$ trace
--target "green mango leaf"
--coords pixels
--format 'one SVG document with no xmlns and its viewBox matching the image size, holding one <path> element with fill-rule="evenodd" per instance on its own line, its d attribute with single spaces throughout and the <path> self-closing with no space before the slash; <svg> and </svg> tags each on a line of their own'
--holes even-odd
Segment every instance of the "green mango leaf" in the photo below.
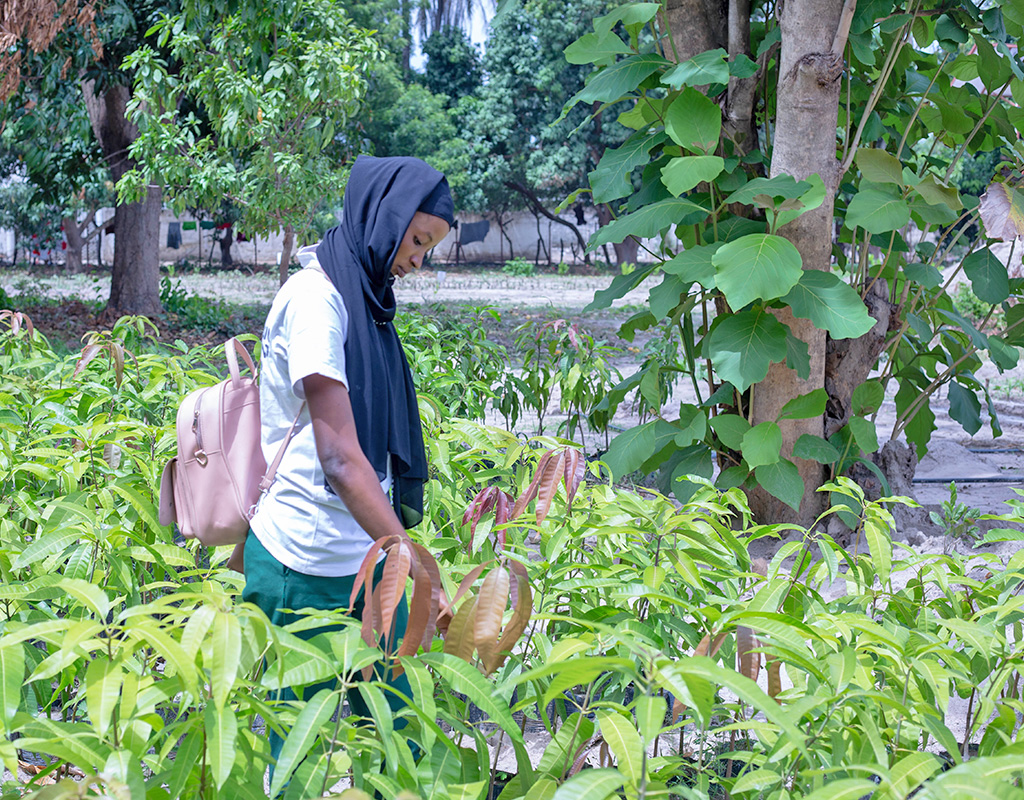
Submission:
<svg viewBox="0 0 1024 800">
<path fill-rule="evenodd" d="M 634 705 L 637 721 L 637 726 L 645 745 L 649 745 L 662 732 L 668 712 L 667 701 L 665 697 L 642 694 L 635 700 Z"/>
<path fill-rule="evenodd" d="M 725 50 L 720 48 L 703 52 L 669 70 L 662 78 L 662 83 L 676 89 L 684 85 L 693 87 L 714 84 L 727 84 L 730 76 L 730 69 L 726 59 L 728 55 Z"/>
<path fill-rule="evenodd" d="M 647 78 L 659 69 L 671 62 L 656 54 L 631 55 L 602 69 L 591 77 L 586 86 L 571 98 L 563 108 L 561 119 L 578 103 L 602 103 L 615 101 L 636 91 L 638 86 Z"/>
<path fill-rule="evenodd" d="M 633 51 L 616 35 L 610 32 L 603 36 L 596 33 L 588 33 L 565 48 L 564 54 L 567 62 L 579 65 L 603 62 L 614 58 L 620 55 L 630 55 Z"/>
<path fill-rule="evenodd" d="M 743 437 L 751 428 L 750 423 L 744 418 L 735 414 L 722 414 L 710 419 L 709 424 L 723 444 L 733 450 L 741 450 Z"/>
<path fill-rule="evenodd" d="M 827 330 L 833 339 L 855 338 L 866 334 L 876 322 L 869 314 L 858 293 L 832 273 L 819 270 L 803 270 L 796 285 L 781 299 L 791 307 L 795 316 L 811 320 L 817 328 Z"/>
<path fill-rule="evenodd" d="M 89 721 L 96 729 L 97 733 L 101 739 L 105 738 L 113 719 L 113 715 L 119 701 L 124 675 L 120 664 L 110 662 L 107 658 L 99 657 L 90 662 L 86 670 L 86 696 L 89 712 Z"/>
<path fill-rule="evenodd" d="M 26 664 L 24 646 L 21 642 L 4 643 L 0 639 L 0 712 L 3 716 L 4 730 L 10 730 L 11 721 L 21 703 L 26 670 Z"/>
<path fill-rule="evenodd" d="M 715 271 L 713 261 L 713 257 L 722 243 L 715 243 L 707 245 L 700 245 L 686 249 L 677 254 L 673 258 L 662 265 L 662 269 L 665 273 L 677 276 L 688 285 L 696 282 L 706 289 L 715 288 Z"/>
<path fill-rule="evenodd" d="M 876 188 L 867 188 L 858 192 L 849 203 L 845 220 L 846 227 L 852 228 L 861 227 L 870 233 L 882 233 L 900 229 L 910 221 L 910 209 L 908 203 L 899 194 Z"/>
<path fill-rule="evenodd" d="M 880 381 L 872 379 L 857 386 L 852 393 L 851 404 L 851 410 L 854 415 L 867 416 L 878 410 L 884 400 L 884 389 Z"/>
<path fill-rule="evenodd" d="M 864 532 L 874 564 L 876 574 L 884 587 L 891 573 L 892 549 L 893 551 L 891 536 L 888 528 L 876 516 L 866 515 L 864 519 Z"/>
<path fill-rule="evenodd" d="M 771 234 L 751 234 L 724 244 L 713 254 L 712 261 L 716 270 L 716 283 L 733 309 L 740 309 L 756 300 L 771 300 L 787 294 L 800 280 L 803 273 L 800 253 L 792 243 L 782 237 Z"/>
<path fill-rule="evenodd" d="M 665 115 L 665 129 L 673 141 L 690 151 L 709 154 L 717 147 L 721 133 L 721 110 L 717 104 L 695 89 L 687 88 L 669 106 Z"/>
<path fill-rule="evenodd" d="M 215 705 L 219 708 L 224 706 L 232 692 L 241 664 L 242 638 L 240 621 L 236 614 L 225 611 L 218 611 L 213 621 L 211 641 L 212 663 L 207 665 L 211 675 L 211 687 Z"/>
<path fill-rule="evenodd" d="M 284 785 L 288 783 L 294 770 L 310 753 L 322 726 L 329 720 L 339 704 L 339 697 L 337 693 L 328 689 L 322 689 L 303 706 L 283 745 L 278 759 L 270 789 L 270 796 L 276 797 Z"/>
<path fill-rule="evenodd" d="M 866 795 L 870 795 L 878 790 L 878 785 L 867 779 L 853 778 L 847 778 L 827 782 L 827 784 L 813 791 L 805 796 L 803 800 L 858 800 Z"/>
<path fill-rule="evenodd" d="M 788 505 L 798 512 L 804 493 L 804 483 L 795 464 L 786 459 L 781 459 L 774 463 L 763 465 L 754 470 L 755 477 L 761 487 L 770 494 Z"/>
<path fill-rule="evenodd" d="M 512 718 L 508 705 L 494 690 L 493 684 L 483 677 L 480 671 L 456 656 L 443 653 L 424 653 L 417 658 L 446 679 L 453 690 L 464 694 L 500 727 L 512 741 L 523 743 L 522 733 Z"/>
<path fill-rule="evenodd" d="M 949 410 L 950 417 L 959 422 L 966 432 L 972 436 L 982 428 L 981 411 L 981 404 L 976 394 L 972 391 L 955 382 L 949 382 L 948 387 Z"/>
<path fill-rule="evenodd" d="M 823 416 L 829 394 L 823 389 L 817 389 L 794 398 L 786 403 L 780 411 L 777 421 L 789 419 L 806 419 Z"/>
<path fill-rule="evenodd" d="M 710 212 L 707 208 L 685 198 L 669 198 L 643 207 L 628 215 L 621 217 L 602 227 L 591 236 L 588 246 L 589 252 L 604 244 L 623 241 L 630 236 L 641 238 L 654 238 L 673 225 L 691 225 L 704 221 Z"/>
<path fill-rule="evenodd" d="M 768 421 L 759 424 L 753 427 L 743 435 L 740 449 L 744 459 L 750 468 L 756 468 L 763 465 L 773 464 L 779 461 L 781 452 L 782 440 L 781 430 L 776 423 Z"/>
<path fill-rule="evenodd" d="M 890 183 L 903 186 L 903 168 L 898 158 L 884 150 L 867 147 L 863 147 L 858 149 L 855 159 L 856 164 L 865 180 L 875 183 Z"/>
<path fill-rule="evenodd" d="M 1003 302 L 1010 296 L 1009 274 L 1006 267 L 994 254 L 989 247 L 985 247 L 970 254 L 963 261 L 963 268 L 966 275 L 970 278 L 972 291 L 981 300 L 987 303 L 996 304 Z"/>
<path fill-rule="evenodd" d="M 606 150 L 597 168 L 589 174 L 594 203 L 604 203 L 627 196 L 634 191 L 630 176 L 634 169 L 648 161 L 650 150 L 666 141 L 668 137 L 663 130 L 652 133 L 638 133 L 633 135 L 617 148 Z"/>
<path fill-rule="evenodd" d="M 222 706 L 208 705 L 203 712 L 206 735 L 206 763 L 211 772 L 216 786 L 219 790 L 227 781 L 234 767 L 238 728 L 234 710 L 228 704 Z"/>
<path fill-rule="evenodd" d="M 710 155 L 686 156 L 674 158 L 662 169 L 662 181 L 672 194 L 677 197 L 689 191 L 702 182 L 709 182 L 717 178 L 724 168 L 724 159 L 718 156 Z"/>
<path fill-rule="evenodd" d="M 611 473 L 618 479 L 636 471 L 649 460 L 674 444 L 679 429 L 666 420 L 659 419 L 640 425 L 621 433 L 612 440 L 604 459 Z"/>
<path fill-rule="evenodd" d="M 831 465 L 838 461 L 841 455 L 838 449 L 822 437 L 810 434 L 802 434 L 794 444 L 793 457 Z"/>
<path fill-rule="evenodd" d="M 786 344 L 787 328 L 763 308 L 756 307 L 733 314 L 722 320 L 703 341 L 704 348 L 719 376 L 732 384 L 740 391 L 744 391 L 752 384 L 763 380 L 771 363 L 781 361 L 786 357 L 787 349 Z"/>
<path fill-rule="evenodd" d="M 644 772 L 644 764 L 643 743 L 639 734 L 632 722 L 620 714 L 610 710 L 599 710 L 596 714 L 600 731 L 616 761 L 619 771 L 624 774 L 629 781 L 636 785 L 640 782 Z"/>
<path fill-rule="evenodd" d="M 597 768 L 582 771 L 570 778 L 560 786 L 551 800 L 606 800 L 620 789 L 625 781 L 619 770 L 610 768 Z"/>
<path fill-rule="evenodd" d="M 874 423 L 862 417 L 857 416 L 853 416 L 848 420 L 848 425 L 855 440 L 860 449 L 867 453 L 872 453 L 878 451 L 877 431 Z"/>
<path fill-rule="evenodd" d="M 776 785 L 782 780 L 781 776 L 775 771 L 765 768 L 760 768 L 745 772 L 734 784 L 731 788 L 730 794 L 740 794 L 741 792 L 756 791 L 760 792 Z"/>
</svg>

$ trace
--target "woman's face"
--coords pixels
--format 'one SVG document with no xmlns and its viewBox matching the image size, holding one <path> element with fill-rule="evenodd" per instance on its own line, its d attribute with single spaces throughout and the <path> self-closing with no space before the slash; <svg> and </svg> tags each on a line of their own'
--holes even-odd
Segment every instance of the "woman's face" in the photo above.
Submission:
<svg viewBox="0 0 1024 800">
<path fill-rule="evenodd" d="M 400 244 L 391 268 L 391 274 L 398 278 L 402 277 L 421 267 L 426 252 L 436 246 L 448 233 L 450 229 L 448 223 L 443 219 L 417 210 Z"/>
</svg>

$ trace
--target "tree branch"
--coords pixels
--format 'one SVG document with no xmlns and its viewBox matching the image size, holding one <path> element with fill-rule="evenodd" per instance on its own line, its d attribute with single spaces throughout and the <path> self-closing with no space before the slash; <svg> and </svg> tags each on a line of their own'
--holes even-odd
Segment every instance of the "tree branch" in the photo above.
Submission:
<svg viewBox="0 0 1024 800">
<path fill-rule="evenodd" d="M 845 49 L 849 34 L 852 21 L 856 8 L 856 0 L 846 0 L 844 4 L 840 21 L 831 49 L 832 54 L 837 57 L 842 57 Z"/>
<path fill-rule="evenodd" d="M 547 210 L 533 191 L 527 186 L 517 181 L 512 180 L 504 182 L 506 187 L 521 194 L 535 212 L 572 230 L 581 248 L 585 253 L 587 245 L 585 240 L 578 228 L 570 222 L 561 218 Z"/>
</svg>

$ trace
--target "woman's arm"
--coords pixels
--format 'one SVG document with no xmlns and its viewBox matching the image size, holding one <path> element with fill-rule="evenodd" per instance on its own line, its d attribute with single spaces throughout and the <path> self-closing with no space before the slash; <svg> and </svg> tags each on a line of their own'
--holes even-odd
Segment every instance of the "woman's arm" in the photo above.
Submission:
<svg viewBox="0 0 1024 800">
<path fill-rule="evenodd" d="M 303 378 L 303 388 L 310 411 L 317 454 L 331 487 L 344 503 L 358 524 L 375 540 L 397 535 L 406 538 L 407 534 L 395 513 L 388 497 L 382 490 L 375 471 L 363 452 L 359 443 L 348 391 L 342 382 L 317 374 Z"/>
</svg>

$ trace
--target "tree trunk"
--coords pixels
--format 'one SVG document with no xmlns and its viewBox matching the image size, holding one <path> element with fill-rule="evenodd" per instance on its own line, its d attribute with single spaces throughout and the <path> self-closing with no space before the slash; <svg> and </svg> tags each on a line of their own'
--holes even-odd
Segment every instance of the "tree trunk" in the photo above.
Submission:
<svg viewBox="0 0 1024 800">
<path fill-rule="evenodd" d="M 665 57 L 680 62 L 685 61 L 704 51 L 727 47 L 727 26 L 728 0 L 668 0 L 663 16 L 663 20 L 671 34 L 669 42 L 664 43 Z"/>
<path fill-rule="evenodd" d="M 162 311 L 159 295 L 159 220 L 162 203 L 161 189 L 151 185 L 143 202 L 115 206 L 115 249 L 108 309 L 118 314 L 156 315 Z M 130 96 L 129 86 L 109 85 L 97 94 L 94 80 L 83 81 L 83 92 L 92 126 L 115 183 L 136 164 L 128 155 L 128 148 L 138 134 L 138 129 L 126 119 L 126 106 Z"/>
<path fill-rule="evenodd" d="M 70 274 L 78 274 L 84 271 L 83 257 L 82 257 L 85 241 L 77 221 L 74 217 L 65 217 L 62 221 L 62 228 L 66 242 L 66 248 L 64 252 L 65 262 L 65 271 Z"/>
<path fill-rule="evenodd" d="M 231 253 L 231 249 L 234 239 L 233 227 L 229 225 L 227 228 L 222 231 L 222 236 L 219 240 L 221 251 L 221 265 L 224 267 L 229 267 L 233 265 L 233 259 Z"/>
<path fill-rule="evenodd" d="M 279 282 L 282 287 L 288 279 L 291 259 L 294 248 L 295 234 L 294 228 L 290 225 L 286 225 L 284 229 L 284 237 L 279 268 Z"/>
<path fill-rule="evenodd" d="M 782 36 L 777 106 L 778 111 L 770 175 L 788 174 L 799 180 L 818 173 L 826 184 L 825 200 L 818 209 L 806 213 L 778 231 L 796 246 L 801 255 L 804 269 L 830 269 L 834 200 L 840 176 L 836 157 L 838 108 L 846 33 L 840 30 L 843 0 L 787 0 L 780 22 Z M 826 334 L 809 321 L 793 317 L 787 308 L 777 315 L 797 337 L 808 345 L 811 365 L 809 379 L 803 380 L 783 363 L 772 365 L 765 380 L 752 389 L 753 424 L 776 419 L 783 405 L 792 398 L 825 387 Z M 823 479 L 823 466 L 817 462 L 795 459 L 806 490 L 798 513 L 760 489 L 750 492 L 750 504 L 759 523 L 792 522 L 810 526 L 827 504 L 827 497 L 816 491 Z M 790 458 L 795 441 L 803 434 L 824 435 L 824 418 L 782 421 L 783 455 Z"/>
</svg>

